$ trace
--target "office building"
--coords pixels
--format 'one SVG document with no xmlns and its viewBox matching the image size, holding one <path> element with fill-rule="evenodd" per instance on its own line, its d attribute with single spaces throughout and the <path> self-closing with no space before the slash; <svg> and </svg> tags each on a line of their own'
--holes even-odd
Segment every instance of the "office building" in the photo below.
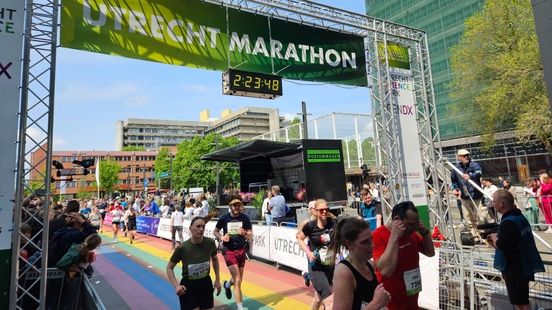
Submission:
<svg viewBox="0 0 552 310">
<path fill-rule="evenodd" d="M 220 118 L 211 118 L 209 109 L 201 112 L 199 121 L 183 120 L 161 120 L 129 118 L 125 121 L 118 121 L 116 125 L 116 150 L 120 151 L 124 146 L 132 146 L 143 147 L 147 149 L 154 149 L 163 146 L 175 146 L 186 140 L 191 140 L 195 137 L 203 137 L 210 133 L 216 132 L 225 138 L 236 137 L 242 141 L 246 141 L 255 136 L 282 128 L 285 124 L 284 118 L 279 116 L 279 109 L 253 107 L 245 107 L 233 112 L 229 109 L 222 111 Z"/>
</svg>

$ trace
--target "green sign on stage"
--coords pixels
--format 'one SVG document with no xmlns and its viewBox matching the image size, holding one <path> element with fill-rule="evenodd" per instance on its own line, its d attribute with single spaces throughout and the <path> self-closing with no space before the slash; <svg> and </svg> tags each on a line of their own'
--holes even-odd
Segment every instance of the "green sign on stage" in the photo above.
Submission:
<svg viewBox="0 0 552 310">
<path fill-rule="evenodd" d="M 318 162 L 318 163 L 323 162 L 340 162 L 341 160 L 340 150 L 307 150 L 307 161 L 311 163 Z"/>
<path fill-rule="evenodd" d="M 271 74 L 276 73 L 284 78 L 361 86 L 367 85 L 364 42 L 362 37 L 302 25 L 204 2 L 200 0 L 153 0 L 149 1 L 129 0 L 64 0 L 61 18 L 61 46 L 81 50 L 190 67 L 222 71 L 239 66 L 239 70 Z"/>
</svg>

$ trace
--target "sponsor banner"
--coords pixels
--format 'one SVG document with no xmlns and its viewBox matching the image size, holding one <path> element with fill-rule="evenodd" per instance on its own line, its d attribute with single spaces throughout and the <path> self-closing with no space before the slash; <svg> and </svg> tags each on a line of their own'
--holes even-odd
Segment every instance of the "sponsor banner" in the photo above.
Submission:
<svg viewBox="0 0 552 310">
<path fill-rule="evenodd" d="M 411 70 L 409 68 L 409 59 L 408 48 L 396 45 L 388 44 L 387 49 L 390 67 L 389 74 L 391 84 L 391 95 L 386 103 L 386 109 L 395 115 L 398 126 L 398 134 L 397 138 L 400 142 L 400 148 L 399 152 L 402 156 L 401 160 L 402 166 L 400 167 L 404 183 L 399 185 L 403 187 L 405 194 L 405 200 L 411 201 L 418 207 L 423 206 L 427 206 L 427 187 L 424 180 L 423 162 L 420 150 L 422 149 L 418 135 L 417 114 L 414 87 Z M 383 45 L 380 43 L 379 54 L 383 53 Z"/>
<path fill-rule="evenodd" d="M 270 245 L 274 243 L 270 243 L 270 232 L 271 228 L 276 228 L 275 226 L 257 225 L 253 225 L 253 235 L 251 245 L 251 253 L 253 256 L 262 258 L 270 261 Z"/>
<path fill-rule="evenodd" d="M 2 147 L 0 151 L 0 173 L 4 177 L 0 179 L 0 250 L 11 249 L 12 238 L 13 200 L 16 157 L 16 145 L 18 126 L 18 115 L 20 103 L 21 70 L 22 66 L 24 21 L 23 3 L 19 0 L 3 0 L 0 6 L 0 94 L 1 98 L 0 113 L 0 122 L 3 128 L 0 134 L 0 140 Z"/>
<path fill-rule="evenodd" d="M 165 218 L 155 218 L 157 219 L 159 224 L 156 235 L 159 237 L 171 240 L 172 236 L 170 230 L 170 225 L 171 219 Z M 178 236 L 175 237 L 178 239 Z M 189 227 L 189 222 L 188 225 Z"/>
<path fill-rule="evenodd" d="M 61 18 L 61 46 L 87 51 L 189 67 L 223 71 L 239 65 L 240 70 L 270 74 L 277 72 L 282 78 L 361 86 L 367 85 L 364 44 L 363 37 L 340 33 L 272 18 L 204 2 L 200 0 L 184 0 L 180 1 L 162 0 L 142 1 L 138 0 L 118 1 L 96 0 L 64 0 Z"/>
<path fill-rule="evenodd" d="M 271 260 L 278 262 L 280 264 L 288 266 L 298 270 L 307 270 L 308 264 L 305 252 L 300 247 L 296 238 L 297 228 L 275 227 L 271 227 L 270 232 L 270 241 L 274 248 L 271 254 Z M 276 230 L 277 234 L 273 234 Z"/>
<path fill-rule="evenodd" d="M 159 224 L 159 222 L 160 218 L 156 218 L 144 216 L 139 216 L 137 219 L 137 231 L 143 233 L 153 235 L 157 235 Z M 107 220 L 107 215 L 106 218 Z"/>
</svg>

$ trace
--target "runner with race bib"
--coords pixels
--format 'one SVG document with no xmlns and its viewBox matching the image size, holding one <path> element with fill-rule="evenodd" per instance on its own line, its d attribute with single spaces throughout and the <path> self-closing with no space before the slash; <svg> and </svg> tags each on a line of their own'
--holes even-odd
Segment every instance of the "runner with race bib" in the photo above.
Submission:
<svg viewBox="0 0 552 310">
<path fill-rule="evenodd" d="M 166 268 L 166 272 L 169 279 L 175 290 L 176 295 L 179 296 L 181 310 L 204 309 L 214 309 L 214 303 L 213 290 L 217 288 L 217 297 L 220 293 L 221 289 L 219 269 L 219 265 L 215 240 L 204 236 L 205 225 L 212 218 L 209 215 L 205 217 L 197 217 L 193 218 L 189 227 L 192 237 L 179 245 L 174 251 Z M 174 268 L 180 262 L 182 262 L 182 280 L 178 282 L 174 273 Z M 211 264 L 215 273 L 215 277 L 214 288 L 210 274 Z"/>
</svg>

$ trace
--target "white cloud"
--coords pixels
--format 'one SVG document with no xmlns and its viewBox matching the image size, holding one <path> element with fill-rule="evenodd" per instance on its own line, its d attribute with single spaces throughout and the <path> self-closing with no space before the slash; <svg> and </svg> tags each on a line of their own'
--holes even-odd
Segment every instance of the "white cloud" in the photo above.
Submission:
<svg viewBox="0 0 552 310">
<path fill-rule="evenodd" d="M 56 149 L 62 146 L 68 144 L 66 143 L 68 142 L 63 139 L 54 137 L 53 142 L 53 148 Z"/>
</svg>

